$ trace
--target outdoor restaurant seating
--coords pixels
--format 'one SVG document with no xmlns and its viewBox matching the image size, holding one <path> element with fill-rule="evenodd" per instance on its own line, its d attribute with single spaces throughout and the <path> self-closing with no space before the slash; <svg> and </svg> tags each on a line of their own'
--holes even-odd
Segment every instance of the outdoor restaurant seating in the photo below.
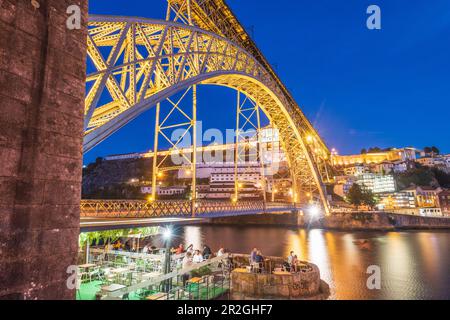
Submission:
<svg viewBox="0 0 450 320">
<path fill-rule="evenodd" d="M 187 283 L 183 282 L 183 277 L 179 274 L 171 280 L 169 292 L 164 293 L 166 289 L 164 283 L 158 282 L 151 284 L 153 279 L 163 275 L 165 260 L 165 252 L 161 251 L 162 255 L 145 254 L 123 251 L 108 251 L 91 247 L 85 264 L 79 266 L 79 281 L 85 289 L 77 292 L 77 299 L 84 299 L 89 298 L 96 299 L 165 300 L 178 300 L 207 299 L 210 295 L 222 292 L 227 273 L 230 268 L 228 261 L 216 261 L 209 265 L 206 270 L 214 269 L 215 274 L 200 274 L 193 276 Z M 181 261 L 185 254 L 171 256 L 171 270 L 181 271 L 183 267 Z M 123 294 L 124 290 L 133 286 L 141 286 L 148 282 L 149 286 L 138 288 L 134 292 Z M 79 257 L 84 260 L 85 255 Z"/>
</svg>

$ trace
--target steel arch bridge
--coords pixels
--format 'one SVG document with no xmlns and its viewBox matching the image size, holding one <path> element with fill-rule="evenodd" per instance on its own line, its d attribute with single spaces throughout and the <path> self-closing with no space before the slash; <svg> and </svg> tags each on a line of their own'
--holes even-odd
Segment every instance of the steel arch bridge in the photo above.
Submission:
<svg viewBox="0 0 450 320">
<path fill-rule="evenodd" d="M 96 71 L 87 75 L 86 84 L 84 153 L 88 151 L 144 112 L 156 106 L 159 113 L 159 104 L 177 93 L 193 88 L 195 106 L 196 104 L 196 85 L 215 85 L 229 87 L 249 97 L 265 114 L 273 126 L 278 129 L 281 143 L 288 161 L 294 189 L 294 202 L 304 203 L 314 198 L 328 211 L 328 204 L 324 183 L 327 179 L 330 153 L 327 147 L 268 63 L 223 0 L 169 0 L 166 20 L 158 20 L 127 17 L 90 16 L 88 32 L 88 55 Z M 196 106 L 191 117 L 186 117 L 195 131 Z M 110 101 L 103 103 L 105 93 L 109 95 Z M 158 122 L 156 127 L 159 131 L 161 127 Z M 156 170 L 154 170 L 154 187 Z M 193 185 L 195 191 L 195 174 Z M 157 138 L 155 149 L 157 153 Z M 172 102 L 176 109 L 177 104 Z"/>
</svg>

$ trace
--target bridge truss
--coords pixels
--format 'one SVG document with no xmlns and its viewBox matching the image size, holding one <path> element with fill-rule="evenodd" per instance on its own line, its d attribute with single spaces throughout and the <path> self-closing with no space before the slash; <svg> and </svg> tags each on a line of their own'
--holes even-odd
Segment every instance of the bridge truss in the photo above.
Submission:
<svg viewBox="0 0 450 320">
<path fill-rule="evenodd" d="M 179 92 L 193 90 L 193 109 L 185 124 L 195 133 L 196 119 L 196 85 L 214 85 L 232 88 L 252 101 L 256 109 L 261 109 L 279 133 L 280 141 L 290 167 L 293 184 L 293 202 L 306 203 L 314 200 L 320 202 L 328 213 L 328 204 L 324 184 L 328 179 L 328 167 L 330 152 L 292 97 L 223 0 L 169 0 L 166 21 L 148 19 L 102 16 L 90 16 L 88 32 L 88 55 L 95 71 L 88 74 L 86 79 L 87 91 L 85 102 L 85 129 L 84 152 L 88 151 L 144 112 L 156 106 L 157 111 L 156 136 L 162 133 L 159 115 L 161 103 Z M 195 191 L 195 153 L 191 153 L 190 164 L 193 174 L 192 186 Z M 159 167 L 155 156 L 152 182 L 154 191 Z M 158 142 L 155 136 L 155 155 L 158 149 Z M 237 118 L 241 115 L 238 105 Z M 238 120 L 236 130 L 240 131 Z M 176 109 L 178 104 L 171 103 Z"/>
</svg>

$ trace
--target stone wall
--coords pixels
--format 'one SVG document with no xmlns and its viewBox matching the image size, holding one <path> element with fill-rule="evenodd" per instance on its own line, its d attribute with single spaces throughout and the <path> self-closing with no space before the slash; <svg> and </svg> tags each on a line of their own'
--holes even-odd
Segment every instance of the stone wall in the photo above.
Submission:
<svg viewBox="0 0 450 320">
<path fill-rule="evenodd" d="M 395 229 L 395 226 L 391 223 L 389 218 L 387 214 L 373 213 L 366 213 L 362 212 L 360 213 L 335 213 L 328 217 L 322 219 L 321 222 L 322 227 L 329 229 L 348 230 L 383 230 L 387 231 Z"/>
<path fill-rule="evenodd" d="M 300 213 L 293 212 L 281 214 L 267 214 L 243 216 L 208 219 L 204 223 L 223 225 L 247 225 L 264 226 L 297 227 L 319 228 L 341 230 L 368 230 L 391 231 L 399 229 L 450 229 L 450 218 L 443 218 L 423 217 L 390 213 L 380 212 L 373 213 L 369 212 L 349 213 L 334 213 L 330 216 L 318 220 L 312 219 Z"/>
<path fill-rule="evenodd" d="M 256 225 L 254 226 L 263 225 L 293 226 L 295 227 L 299 225 L 298 224 L 299 215 L 295 212 L 296 213 L 272 214 L 249 215 L 247 216 L 225 217 L 221 218 L 207 219 L 206 223 L 210 224 L 214 224 L 225 225 L 230 224 L 232 225 L 237 224 Z"/>
<path fill-rule="evenodd" d="M 314 298 L 321 299 L 326 298 L 328 294 L 328 290 L 323 290 L 324 284 L 320 278 L 320 272 L 317 266 L 313 264 L 302 262 L 304 270 L 298 273 L 286 274 L 273 274 L 269 272 L 263 274 L 247 272 L 246 269 L 235 269 L 232 273 L 232 282 L 231 297 L 233 300 L 278 299 L 290 300 L 297 299 L 310 299 Z M 242 262 L 242 266 L 249 265 L 247 257 L 233 255 L 233 262 L 236 263 Z M 271 260 L 273 265 L 277 265 L 281 266 L 283 263 L 283 259 L 274 257 L 265 257 Z"/>
<path fill-rule="evenodd" d="M 74 299 L 75 291 L 66 289 L 67 266 L 75 264 L 78 247 L 80 190 L 81 184 L 83 123 L 84 112 L 87 6 L 87 0 L 0 0 L 0 184 L 0 299 Z M 66 26 L 68 6 L 76 4 L 82 9 L 82 30 L 68 30 Z"/>
<path fill-rule="evenodd" d="M 396 214 L 383 212 L 370 213 L 364 212 L 358 213 L 337 213 L 322 219 L 321 224 L 323 228 L 343 230 L 381 230 L 388 231 L 402 229 L 450 229 L 450 218 L 445 218 L 423 217 L 417 216 Z"/>
</svg>

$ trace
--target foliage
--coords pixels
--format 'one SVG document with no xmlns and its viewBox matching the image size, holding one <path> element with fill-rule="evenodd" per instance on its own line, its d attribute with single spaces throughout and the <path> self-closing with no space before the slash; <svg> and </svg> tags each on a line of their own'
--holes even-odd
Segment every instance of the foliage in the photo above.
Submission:
<svg viewBox="0 0 450 320">
<path fill-rule="evenodd" d="M 373 209 L 378 202 L 377 198 L 375 196 L 372 191 L 367 189 L 363 189 L 363 203 L 372 209 Z"/>
<path fill-rule="evenodd" d="M 139 186 L 131 185 L 124 183 L 120 184 L 113 184 L 101 187 L 100 187 L 90 192 L 83 190 L 83 199 L 99 199 L 112 200 L 117 199 L 124 200 L 128 199 L 137 200 L 145 200 L 145 195 L 141 194 L 141 189 Z"/>
<path fill-rule="evenodd" d="M 435 182 L 435 176 L 432 170 L 427 167 L 417 166 L 417 167 L 409 170 L 405 172 L 397 174 L 396 177 L 397 184 L 400 190 L 410 187 L 411 185 L 422 186 L 432 186 Z"/>
<path fill-rule="evenodd" d="M 427 154 L 439 155 L 440 154 L 440 150 L 435 146 L 431 146 L 433 147 L 426 147 L 424 148 L 424 152 Z"/>
<path fill-rule="evenodd" d="M 447 173 L 441 170 L 434 168 L 436 169 L 432 169 L 432 170 L 437 181 L 441 187 L 446 188 L 450 188 L 450 174 Z"/>
<path fill-rule="evenodd" d="M 373 208 L 377 203 L 378 202 L 375 196 L 372 191 L 364 187 L 361 187 L 359 184 L 355 183 L 350 189 L 348 193 L 346 198 L 347 202 L 357 207 L 357 208 L 362 205 L 365 205 L 371 208 Z"/>
<path fill-rule="evenodd" d="M 362 189 L 360 185 L 356 183 L 350 188 L 346 198 L 347 202 L 357 207 L 359 207 L 361 204 L 362 206 L 363 194 Z"/>
<path fill-rule="evenodd" d="M 372 147 L 368 149 L 365 148 L 361 150 L 361 154 L 366 154 L 377 153 L 390 151 L 394 148 L 391 147 L 383 149 L 379 147 Z"/>
<path fill-rule="evenodd" d="M 382 152 L 382 149 L 378 147 L 372 147 L 374 148 L 369 148 L 368 153 L 377 153 Z"/>
<path fill-rule="evenodd" d="M 127 237 L 131 235 L 140 234 L 143 238 L 158 234 L 159 234 L 159 227 L 148 227 L 146 228 L 130 229 L 101 231 L 95 232 L 81 233 L 79 237 L 79 243 L 80 247 L 85 246 L 87 242 L 92 244 L 97 245 L 102 242 L 107 243 L 112 243 L 122 238 Z"/>
<path fill-rule="evenodd" d="M 197 277 L 201 278 L 201 277 L 210 275 L 212 274 L 212 270 L 207 266 L 205 266 L 201 268 L 193 271 L 191 272 L 191 276 L 193 277 Z"/>
</svg>

